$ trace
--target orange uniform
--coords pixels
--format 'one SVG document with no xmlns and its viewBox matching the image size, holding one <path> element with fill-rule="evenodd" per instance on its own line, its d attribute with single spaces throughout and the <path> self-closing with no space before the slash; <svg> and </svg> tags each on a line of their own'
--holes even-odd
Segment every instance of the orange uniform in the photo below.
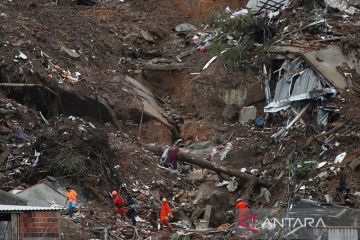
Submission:
<svg viewBox="0 0 360 240">
<path fill-rule="evenodd" d="M 77 201 L 77 193 L 73 190 L 69 190 L 71 191 L 67 191 L 66 194 L 67 198 L 67 202 L 73 203 Z"/>
<path fill-rule="evenodd" d="M 172 218 L 172 212 L 170 208 L 168 203 L 167 202 L 163 202 L 162 205 L 160 215 L 160 219 L 164 224 L 169 221 L 168 220 L 164 218 L 171 216 Z"/>
<path fill-rule="evenodd" d="M 247 202 L 241 201 L 236 204 L 236 208 L 239 209 L 239 218 L 241 219 L 247 216 L 248 204 Z"/>
<path fill-rule="evenodd" d="M 116 219 L 118 213 L 119 214 L 120 214 L 123 219 L 125 220 L 126 209 L 125 206 L 125 202 L 118 194 L 113 201 L 114 206 L 115 204 L 115 209 L 114 214 Z"/>
</svg>

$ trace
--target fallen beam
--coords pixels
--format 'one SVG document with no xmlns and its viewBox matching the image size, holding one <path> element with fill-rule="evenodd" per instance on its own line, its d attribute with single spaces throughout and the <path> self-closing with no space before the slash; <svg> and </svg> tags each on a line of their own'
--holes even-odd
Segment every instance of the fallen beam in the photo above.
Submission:
<svg viewBox="0 0 360 240">
<path fill-rule="evenodd" d="M 177 154 L 177 159 L 178 161 L 190 163 L 213 171 L 217 173 L 219 173 L 240 178 L 242 180 L 249 182 L 255 182 L 261 185 L 267 185 L 266 183 L 254 176 L 246 173 L 241 172 L 237 170 L 223 166 L 218 165 L 213 162 L 208 161 L 197 157 L 193 155 L 180 150 Z"/>
<path fill-rule="evenodd" d="M 253 175 L 241 172 L 238 170 L 224 166 L 217 165 L 216 163 L 202 159 L 192 154 L 184 152 L 184 151 L 180 149 L 176 156 L 178 161 L 183 162 L 184 162 L 196 165 L 200 167 L 208 169 L 220 174 L 223 174 L 234 177 L 238 177 L 241 181 L 242 180 L 252 184 L 249 184 L 253 186 L 258 185 L 265 186 L 269 185 L 262 180 Z M 164 149 L 165 148 L 157 145 L 152 145 L 146 144 L 148 145 L 144 145 L 144 147 L 153 152 L 157 154 L 161 155 L 161 151 L 162 153 Z M 245 191 L 251 193 L 252 189 L 249 189 L 249 191 Z"/>
</svg>

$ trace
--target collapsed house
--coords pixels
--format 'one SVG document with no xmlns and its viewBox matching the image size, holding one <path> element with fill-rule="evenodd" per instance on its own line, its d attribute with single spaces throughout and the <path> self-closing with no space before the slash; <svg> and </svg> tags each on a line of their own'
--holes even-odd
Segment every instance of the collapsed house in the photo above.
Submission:
<svg viewBox="0 0 360 240">
<path fill-rule="evenodd" d="M 332 104 L 338 93 L 337 89 L 341 90 L 345 90 L 352 87 L 357 84 L 349 80 L 348 73 L 342 71 L 342 68 L 351 68 L 359 71 L 358 62 L 353 54 L 345 56 L 339 47 L 335 46 L 330 46 L 319 50 L 307 51 L 304 48 L 276 46 L 272 48 L 271 52 L 277 60 L 282 59 L 283 62 L 279 69 L 273 72 L 271 77 L 277 78 L 276 87 L 272 99 L 269 80 L 264 80 L 264 87 L 267 104 L 264 109 L 264 112 L 270 114 L 279 113 L 283 116 L 287 116 L 288 120 L 286 126 L 280 129 L 277 133 L 272 136 L 274 140 L 278 140 L 299 120 L 304 123 L 303 115 L 311 112 L 315 112 L 316 119 L 315 124 L 315 130 L 320 131 L 326 130 L 329 123 L 330 118 L 339 112 L 339 108 Z M 266 68 L 264 65 L 264 75 L 266 75 Z"/>
<path fill-rule="evenodd" d="M 330 114 L 338 111 L 339 110 L 330 105 L 331 101 L 336 97 L 337 91 L 332 85 L 310 67 L 306 65 L 305 60 L 301 57 L 299 57 L 294 60 L 285 60 L 280 69 L 275 72 L 278 73 L 278 80 L 273 98 L 263 110 L 267 113 L 271 113 L 286 112 L 288 119 L 286 126 L 272 136 L 275 140 L 280 138 L 301 118 L 310 107 L 316 108 L 317 114 L 317 126 L 321 129 L 326 128 Z M 264 91 L 269 92 L 269 85 L 264 85 L 268 88 Z"/>
</svg>

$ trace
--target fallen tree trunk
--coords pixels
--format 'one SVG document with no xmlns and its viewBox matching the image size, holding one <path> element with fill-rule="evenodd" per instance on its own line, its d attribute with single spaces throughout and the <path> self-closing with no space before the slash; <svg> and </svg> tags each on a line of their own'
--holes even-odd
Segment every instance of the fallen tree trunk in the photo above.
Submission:
<svg viewBox="0 0 360 240">
<path fill-rule="evenodd" d="M 241 172 L 237 170 L 223 166 L 217 165 L 216 163 L 202 159 L 192 154 L 184 152 L 184 151 L 180 149 L 176 156 L 178 161 L 193 164 L 198 166 L 204 168 L 211 170 L 219 174 L 223 174 L 234 177 L 238 177 L 240 179 L 249 183 L 251 183 L 252 187 L 251 188 L 256 185 L 267 186 L 267 185 L 264 181 L 253 175 Z M 163 152 L 164 148 L 156 145 L 145 145 L 145 147 L 149 150 L 158 154 L 162 154 L 160 153 Z M 248 190 L 251 192 L 252 188 L 251 190 Z"/>
<path fill-rule="evenodd" d="M 187 153 L 184 152 L 180 150 L 177 154 L 177 160 L 180 161 L 189 163 L 214 171 L 214 172 L 231 176 L 237 177 L 248 182 L 253 182 L 257 183 L 261 185 L 267 185 L 262 181 L 256 177 L 252 175 L 245 173 L 239 171 L 225 166 L 221 166 L 216 164 L 216 163 L 199 158 L 191 154 Z"/>
</svg>

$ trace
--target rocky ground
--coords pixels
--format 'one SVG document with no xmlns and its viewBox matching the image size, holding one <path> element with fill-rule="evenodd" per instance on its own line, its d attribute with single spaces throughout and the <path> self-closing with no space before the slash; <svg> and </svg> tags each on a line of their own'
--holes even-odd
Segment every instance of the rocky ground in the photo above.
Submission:
<svg viewBox="0 0 360 240">
<path fill-rule="evenodd" d="M 170 239 L 173 233 L 158 230 L 151 225 L 153 213 L 158 214 L 161 197 L 170 198 L 178 235 L 187 235 L 194 239 L 238 239 L 238 232 L 226 220 L 226 212 L 234 209 L 234 201 L 240 197 L 246 198 L 252 209 L 259 209 L 260 203 L 254 199 L 259 194 L 260 186 L 267 186 L 272 196 L 268 209 L 282 211 L 290 197 L 294 203 L 302 198 L 344 205 L 337 193 L 339 170 L 344 167 L 350 192 L 351 207 L 359 208 L 358 142 L 360 125 L 358 105 L 359 79 L 356 70 L 345 65 L 338 66 L 351 83 L 346 89 L 339 89 L 331 104 L 340 110 L 323 131 L 316 128 L 315 105 L 279 142 L 271 138 L 287 119 L 279 113 L 269 120 L 263 110 L 266 103 L 264 94 L 262 64 L 267 64 L 273 72 L 279 68 L 282 60 L 271 57 L 274 46 L 293 46 L 309 51 L 330 46 L 339 46 L 344 54 L 349 54 L 358 59 L 359 47 L 357 40 L 360 15 L 347 15 L 334 9 L 326 9 L 317 3 L 311 4 L 295 1 L 272 20 L 262 16 L 233 18 L 223 13 L 226 6 L 230 6 L 232 12 L 246 5 L 246 1 L 182 1 L 171 0 L 123 1 L 101 1 L 94 6 L 81 6 L 72 1 L 13 1 L 0 2 L 0 80 L 1 84 L 0 119 L 0 190 L 23 190 L 52 175 L 62 186 L 71 185 L 82 195 L 83 200 L 74 219 L 62 218 L 62 232 L 65 239 L 80 239 L 101 238 L 108 229 L 115 239 Z M 111 199 L 108 193 L 122 186 L 135 195 L 141 207 L 138 211 L 140 225 L 136 231 L 129 225 L 123 226 L 111 218 Z M 179 157 L 179 169 L 166 169 L 160 165 L 161 147 L 172 144 L 180 138 L 180 149 L 194 158 L 208 161 L 218 167 L 240 172 L 236 177 L 206 169 Z M 209 231 L 184 230 L 183 219 L 192 222 L 204 216 L 202 209 L 207 205 L 213 206 Z M 254 121 L 240 122 L 241 109 L 248 106 L 257 106 L 256 118 L 267 118 L 265 126 L 257 126 Z M 184 22 L 193 24 L 198 30 L 177 31 L 175 27 Z M 320 19 L 327 19 L 324 26 L 311 28 L 303 27 Z M 270 74 L 271 91 L 274 95 L 277 79 L 276 74 Z M 336 157 L 345 151 L 346 157 L 341 163 L 334 163 Z M 296 173 L 289 183 L 289 172 L 291 168 Z M 197 32 L 202 41 L 199 46 L 194 36 Z M 288 196 L 289 185 L 294 189 L 294 196 Z M 216 60 L 206 68 L 207 63 L 215 55 Z M 215 185 L 223 181 L 228 182 L 223 187 Z M 257 180 L 248 182 L 240 176 Z M 293 52 L 287 51 L 282 55 L 291 56 Z M 208 36 L 209 48 L 204 41 Z"/>
</svg>

